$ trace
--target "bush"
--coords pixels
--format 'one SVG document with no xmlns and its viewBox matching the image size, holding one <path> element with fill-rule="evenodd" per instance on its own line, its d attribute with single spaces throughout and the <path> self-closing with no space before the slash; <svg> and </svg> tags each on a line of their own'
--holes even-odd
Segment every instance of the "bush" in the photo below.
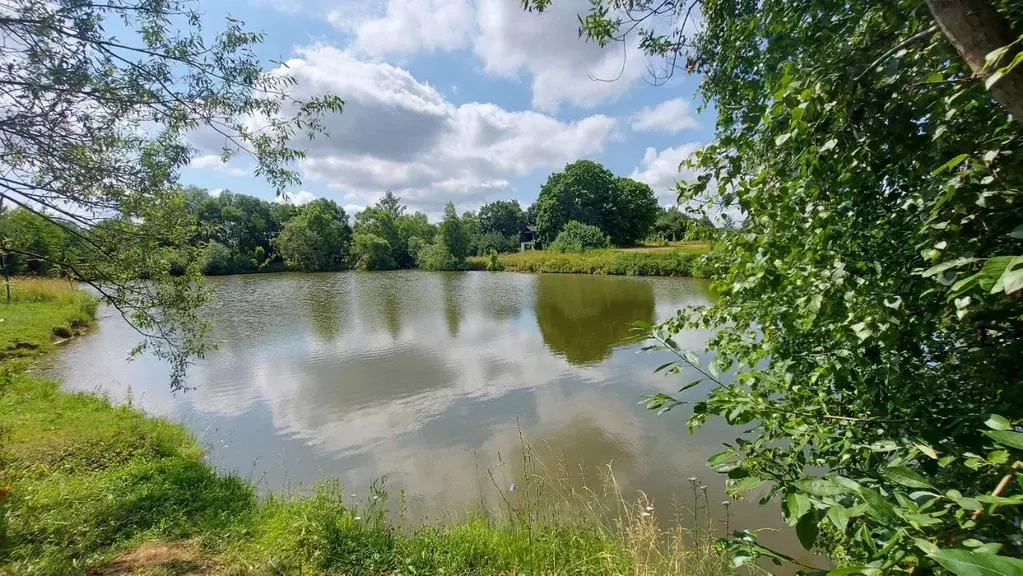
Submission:
<svg viewBox="0 0 1023 576">
<path fill-rule="evenodd" d="M 519 246 L 519 239 L 518 235 L 505 235 L 497 232 L 475 235 L 469 251 L 475 255 L 489 255 L 492 250 L 500 253 L 517 251 Z"/>
<path fill-rule="evenodd" d="M 492 249 L 489 254 L 489 259 L 487 265 L 487 271 L 504 271 L 504 266 L 500 262 L 498 258 L 498 252 Z"/>
<path fill-rule="evenodd" d="M 574 220 L 567 223 L 554 241 L 548 246 L 548 250 L 563 252 L 581 252 L 591 249 L 608 247 L 609 239 L 598 227 L 584 224 Z"/>
<path fill-rule="evenodd" d="M 234 273 L 234 261 L 232 251 L 227 246 L 215 241 L 210 241 L 206 248 L 206 262 L 204 268 L 204 273 L 208 275 L 219 275 Z"/>
<path fill-rule="evenodd" d="M 358 234 L 354 236 L 355 251 L 357 258 L 357 268 L 363 270 L 391 270 L 397 267 L 392 256 L 390 244 L 381 237 L 371 234 Z"/>
<path fill-rule="evenodd" d="M 421 269 L 434 271 L 443 270 L 463 270 L 468 268 L 464 258 L 457 258 L 448 250 L 447 245 L 439 241 L 430 244 L 426 244 L 419 252 L 418 264 Z"/>
</svg>

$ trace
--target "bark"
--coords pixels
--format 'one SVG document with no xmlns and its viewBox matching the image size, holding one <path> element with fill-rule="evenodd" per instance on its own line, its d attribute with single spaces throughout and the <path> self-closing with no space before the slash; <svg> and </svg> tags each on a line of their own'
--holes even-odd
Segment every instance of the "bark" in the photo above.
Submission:
<svg viewBox="0 0 1023 576">
<path fill-rule="evenodd" d="M 977 76 L 987 78 L 999 67 L 994 65 L 985 70 L 985 56 L 991 52 L 1012 43 L 1020 37 L 1012 31 L 1008 23 L 987 0 L 926 0 L 927 5 L 942 31 Z M 1006 109 L 1017 122 L 1023 122 L 1023 64 L 992 85 L 989 90 L 992 98 Z M 1015 50 L 1010 50 L 998 63 L 1003 66 L 1009 62 L 1019 50 L 1018 45 Z"/>
</svg>

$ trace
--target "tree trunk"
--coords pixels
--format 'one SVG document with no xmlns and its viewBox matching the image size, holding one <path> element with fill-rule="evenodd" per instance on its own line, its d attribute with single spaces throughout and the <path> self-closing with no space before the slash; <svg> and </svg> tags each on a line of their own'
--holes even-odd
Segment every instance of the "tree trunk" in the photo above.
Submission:
<svg viewBox="0 0 1023 576">
<path fill-rule="evenodd" d="M 1006 46 L 1017 40 L 1019 36 L 1012 31 L 1008 23 L 987 0 L 925 0 L 942 31 L 977 76 L 987 78 L 1000 66 L 1008 64 L 1020 49 L 1018 45 L 1008 52 L 997 64 L 985 70 L 985 58 L 990 52 Z M 992 85 L 989 90 L 991 96 L 1009 112 L 1017 122 L 1023 122 L 1023 64 Z"/>
</svg>

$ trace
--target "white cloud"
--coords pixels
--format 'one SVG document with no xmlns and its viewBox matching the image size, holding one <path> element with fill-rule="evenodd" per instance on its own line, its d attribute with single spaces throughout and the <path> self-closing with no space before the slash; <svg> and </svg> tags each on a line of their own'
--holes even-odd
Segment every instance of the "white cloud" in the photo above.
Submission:
<svg viewBox="0 0 1023 576">
<path fill-rule="evenodd" d="M 365 206 L 352 204 L 347 204 L 343 206 L 344 211 L 350 216 L 360 212 L 365 209 Z"/>
<path fill-rule="evenodd" d="M 585 14 L 589 8 L 587 0 L 566 0 L 553 3 L 544 14 L 529 13 L 523 10 L 519 2 L 508 0 L 480 0 L 477 16 L 478 33 L 473 42 L 475 52 L 482 60 L 484 73 L 510 78 L 518 78 L 523 72 L 532 77 L 532 104 L 542 110 L 555 110 L 563 101 L 587 108 L 619 98 L 645 73 L 645 59 L 636 45 L 613 45 L 603 49 L 591 42 L 586 42 L 578 37 L 578 14 Z"/>
<path fill-rule="evenodd" d="M 216 198 L 217 196 L 218 198 L 220 194 L 224 192 L 224 188 L 214 188 L 216 189 L 208 190 L 207 192 L 208 196 Z"/>
<path fill-rule="evenodd" d="M 697 128 L 698 125 L 694 116 L 692 107 L 689 102 L 681 98 L 675 98 L 650 107 L 645 107 L 635 114 L 631 126 L 633 130 L 638 131 L 677 133 L 684 130 Z"/>
<path fill-rule="evenodd" d="M 675 183 L 680 180 L 690 180 L 695 176 L 694 172 L 684 167 L 680 172 L 680 164 L 691 156 L 703 143 L 692 142 L 658 151 L 652 147 L 646 149 L 640 166 L 634 169 L 630 177 L 648 184 L 658 196 L 659 202 L 663 205 L 676 203 Z"/>
<path fill-rule="evenodd" d="M 553 169 L 575 159 L 599 153 L 615 128 L 616 120 L 599 114 L 568 123 L 534 111 L 507 111 L 493 104 L 473 102 L 455 106 L 430 85 L 420 82 L 405 70 L 383 62 L 363 62 L 350 53 L 323 44 L 298 50 L 296 57 L 288 61 L 289 71 L 298 81 L 296 96 L 303 97 L 329 92 L 342 95 L 346 103 L 344 113 L 325 119 L 330 136 L 301 144 L 309 150 L 300 164 L 308 180 L 320 181 L 341 192 L 351 204 L 366 206 L 390 188 L 412 208 L 436 214 L 449 199 L 461 209 L 472 208 L 510 186 L 508 178 L 542 169 Z"/>
<path fill-rule="evenodd" d="M 297 206 L 302 206 L 316 199 L 316 196 L 309 192 L 304 190 L 301 190 L 296 193 L 290 192 L 285 192 L 274 199 L 274 202 L 283 203 L 288 202 Z"/>
<path fill-rule="evenodd" d="M 203 169 L 210 169 L 236 176 L 244 176 L 246 171 L 238 167 L 232 165 L 228 163 L 224 163 L 219 155 L 213 154 L 205 154 L 192 159 L 188 167 Z"/>
<path fill-rule="evenodd" d="M 388 0 L 376 14 L 360 15 L 358 9 L 347 3 L 330 11 L 327 18 L 336 27 L 354 33 L 353 48 L 361 52 L 374 56 L 382 56 L 390 54 L 408 54 L 425 51 L 451 51 L 467 44 L 473 23 L 473 8 L 468 0 Z"/>
</svg>

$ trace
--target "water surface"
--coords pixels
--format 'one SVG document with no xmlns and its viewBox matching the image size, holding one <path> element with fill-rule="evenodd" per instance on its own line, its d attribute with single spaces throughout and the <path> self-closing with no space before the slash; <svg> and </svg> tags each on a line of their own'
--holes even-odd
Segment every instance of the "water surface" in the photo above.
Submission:
<svg viewBox="0 0 1023 576">
<path fill-rule="evenodd" d="M 654 322 L 671 316 L 682 307 L 710 302 L 706 283 L 692 279 L 400 271 L 396 272 L 250 275 L 210 279 L 217 293 L 208 311 L 219 348 L 189 372 L 189 392 L 171 394 L 167 367 L 151 357 L 125 362 L 138 337 L 112 309 L 103 309 L 96 329 L 59 351 L 52 368 L 68 387 L 100 391 L 188 424 L 207 447 L 209 461 L 255 481 L 267 489 L 301 488 L 327 476 L 337 476 L 349 492 L 363 493 L 372 481 L 387 474 L 389 488 L 406 490 L 410 509 L 422 517 L 457 516 L 472 507 L 488 484 L 512 484 L 520 475 L 513 463 L 520 453 L 520 434 L 573 469 L 593 470 L 609 463 L 627 495 L 643 489 L 660 507 L 689 494 L 688 477 L 696 476 L 709 486 L 712 507 L 725 499 L 720 478 L 705 467 L 704 460 L 739 432 L 714 422 L 691 436 L 685 429 L 686 409 L 658 417 L 636 404 L 640 394 L 674 390 L 697 375 L 661 376 L 651 371 L 669 358 L 663 353 L 638 353 L 638 345 L 625 343 L 633 320 Z M 778 526 L 778 511 L 751 503 L 734 505 L 732 526 L 754 527 Z M 680 345 L 702 350 L 708 333 L 690 332 L 679 335 Z M 706 393 L 705 387 L 686 392 L 690 400 Z M 767 537 L 791 548 L 788 536 Z"/>
</svg>

